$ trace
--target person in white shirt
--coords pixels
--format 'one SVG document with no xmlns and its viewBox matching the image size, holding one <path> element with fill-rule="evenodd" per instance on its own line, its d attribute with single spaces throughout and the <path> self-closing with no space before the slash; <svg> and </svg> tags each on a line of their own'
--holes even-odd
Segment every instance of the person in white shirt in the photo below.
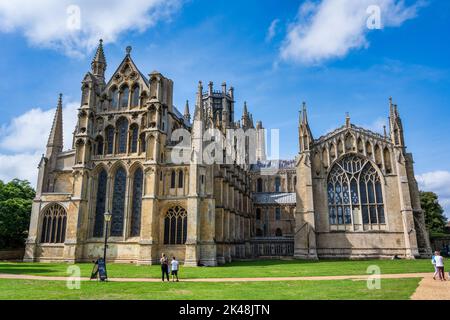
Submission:
<svg viewBox="0 0 450 320">
<path fill-rule="evenodd" d="M 437 251 L 435 257 L 436 267 L 438 271 L 439 277 L 439 278 L 441 281 L 445 281 L 444 263 L 444 260 L 439 251 Z"/>
<path fill-rule="evenodd" d="M 174 255 L 171 262 L 171 271 L 172 279 L 173 283 L 175 281 L 174 277 L 176 277 L 176 281 L 179 282 L 178 275 L 179 262 L 176 259 Z"/>
</svg>

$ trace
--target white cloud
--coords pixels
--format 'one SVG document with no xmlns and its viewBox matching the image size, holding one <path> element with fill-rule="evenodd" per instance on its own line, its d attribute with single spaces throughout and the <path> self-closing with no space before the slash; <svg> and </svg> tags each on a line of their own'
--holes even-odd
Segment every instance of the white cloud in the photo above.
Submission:
<svg viewBox="0 0 450 320">
<path fill-rule="evenodd" d="M 389 131 L 388 126 L 387 119 L 385 118 L 380 118 L 382 117 L 375 119 L 372 123 L 363 125 L 357 125 L 363 128 L 377 133 L 384 134 L 384 126 L 386 126 L 387 133 Z"/>
<path fill-rule="evenodd" d="M 266 42 L 270 42 L 273 39 L 277 32 L 277 27 L 279 23 L 280 20 L 278 19 L 274 19 L 271 23 L 267 31 L 266 38 Z"/>
<path fill-rule="evenodd" d="M 438 194 L 440 203 L 444 208 L 446 214 L 449 218 L 450 216 L 450 171 L 434 171 L 415 176 L 419 186 L 419 188 L 424 191 L 432 191 Z"/>
<path fill-rule="evenodd" d="M 0 0 L 0 32 L 10 32 L 21 31 L 32 45 L 61 49 L 68 55 L 83 55 L 86 51 L 94 48 L 100 37 L 107 42 L 114 42 L 124 31 L 136 31 L 141 32 L 153 26 L 160 20 L 169 18 L 171 14 L 179 8 L 183 0 L 117 0 L 101 1 L 79 0 Z"/>
<path fill-rule="evenodd" d="M 38 108 L 34 108 L 19 116 L 11 120 L 10 123 L 4 126 L 0 130 L 1 134 L 0 145 L 0 180 L 8 181 L 14 178 L 27 179 L 34 185 L 37 175 L 37 166 L 41 156 L 45 151 L 56 108 L 45 110 Z M 63 107 L 63 120 L 64 146 L 66 150 L 72 148 L 72 136 L 77 120 L 77 109 L 80 103 L 70 102 Z"/>
<path fill-rule="evenodd" d="M 366 12 L 369 6 L 376 5 L 380 8 L 381 28 L 388 27 L 397 27 L 407 20 L 415 18 L 419 7 L 424 6 L 424 1 L 418 0 L 414 5 L 406 6 L 402 0 L 323 0 L 319 2 L 307 1 L 300 6 L 295 22 L 291 24 L 280 51 L 281 59 L 306 64 L 317 64 L 330 59 L 341 58 L 345 56 L 353 49 L 367 48 L 369 43 L 366 37 L 368 32 L 367 22 L 371 14 Z"/>
</svg>

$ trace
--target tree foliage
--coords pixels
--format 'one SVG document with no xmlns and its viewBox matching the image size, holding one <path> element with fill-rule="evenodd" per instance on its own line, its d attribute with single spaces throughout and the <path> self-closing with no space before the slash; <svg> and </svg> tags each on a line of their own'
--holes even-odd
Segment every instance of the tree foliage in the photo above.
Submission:
<svg viewBox="0 0 450 320">
<path fill-rule="evenodd" d="M 14 248 L 23 246 L 27 236 L 31 213 L 32 201 L 35 196 L 35 192 L 28 181 L 15 179 L 5 184 L 1 179 L 0 182 L 0 248 Z"/>
<path fill-rule="evenodd" d="M 420 192 L 421 207 L 424 211 L 425 215 L 425 220 L 427 228 L 430 232 L 435 233 L 440 233 L 444 232 L 446 223 L 447 223 L 447 219 L 444 215 L 444 211 L 442 207 L 439 203 L 437 194 L 430 192 Z"/>
</svg>

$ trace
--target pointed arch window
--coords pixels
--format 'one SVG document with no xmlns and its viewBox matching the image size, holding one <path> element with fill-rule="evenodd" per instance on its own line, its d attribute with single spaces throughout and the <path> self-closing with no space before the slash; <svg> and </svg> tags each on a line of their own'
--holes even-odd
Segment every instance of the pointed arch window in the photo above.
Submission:
<svg viewBox="0 0 450 320">
<path fill-rule="evenodd" d="M 263 182 L 262 178 L 258 178 L 257 181 L 257 192 L 263 192 Z"/>
<path fill-rule="evenodd" d="M 127 145 L 128 125 L 128 121 L 126 118 L 122 118 L 117 122 L 118 134 L 118 140 L 117 147 L 118 153 L 126 153 L 127 151 Z"/>
<path fill-rule="evenodd" d="M 126 172 L 124 168 L 121 167 L 117 169 L 114 178 L 114 183 L 112 205 L 112 211 L 111 232 L 111 236 L 123 236 L 124 216 L 125 199 L 126 179 Z"/>
<path fill-rule="evenodd" d="M 114 150 L 114 128 L 110 126 L 106 128 L 106 142 L 107 146 L 106 151 L 107 154 L 113 154 Z"/>
<path fill-rule="evenodd" d="M 122 87 L 120 97 L 120 108 L 124 109 L 128 108 L 129 96 L 129 87 L 126 85 Z"/>
<path fill-rule="evenodd" d="M 96 155 L 103 155 L 104 145 L 103 138 L 102 136 L 98 136 L 96 139 Z"/>
<path fill-rule="evenodd" d="M 137 153 L 138 143 L 138 138 L 139 130 L 137 125 L 135 124 L 134 123 L 131 127 L 131 133 L 130 152 L 133 153 Z"/>
<path fill-rule="evenodd" d="M 67 215 L 65 209 L 60 205 L 55 203 L 47 207 L 43 213 L 41 232 L 41 243 L 64 243 L 65 239 L 66 228 L 67 220 Z"/>
<path fill-rule="evenodd" d="M 184 175 L 182 170 L 180 170 L 178 174 L 178 188 L 183 188 L 184 179 Z"/>
<path fill-rule="evenodd" d="M 117 109 L 118 107 L 118 99 L 119 101 L 118 95 L 119 93 L 117 87 L 113 87 L 110 92 L 111 102 L 111 108 L 113 109 Z"/>
<path fill-rule="evenodd" d="M 96 202 L 95 213 L 94 224 L 93 237 L 102 237 L 104 230 L 104 214 L 106 210 L 106 204 L 107 182 L 107 175 L 106 170 L 102 169 L 98 174 L 97 185 L 97 191 Z"/>
<path fill-rule="evenodd" d="M 140 153 L 144 153 L 146 150 L 146 144 L 145 133 L 141 133 L 139 140 L 140 149 Z"/>
<path fill-rule="evenodd" d="M 171 173 L 171 179 L 170 188 L 175 188 L 176 182 L 176 174 L 175 170 L 172 170 Z"/>
<path fill-rule="evenodd" d="M 141 225 L 141 213 L 142 203 L 143 181 L 143 172 L 141 168 L 137 168 L 134 174 L 133 183 L 132 205 L 131 226 L 131 237 L 135 237 L 140 235 Z"/>
<path fill-rule="evenodd" d="M 362 216 L 362 224 L 385 224 L 385 218 L 382 189 L 380 176 L 373 166 L 369 161 L 354 155 L 350 155 L 343 158 L 337 163 L 333 167 L 328 177 L 327 188 L 329 211 L 329 220 L 331 225 L 339 225 L 360 224 Z"/>
<path fill-rule="evenodd" d="M 140 103 L 140 91 L 139 84 L 138 86 L 137 84 L 133 86 L 132 95 L 132 107 L 139 107 Z"/>
<path fill-rule="evenodd" d="M 275 180 L 275 192 L 280 192 L 281 190 L 281 181 L 280 177 L 276 177 Z"/>
<path fill-rule="evenodd" d="M 166 214 L 164 220 L 164 244 L 171 245 L 180 245 L 186 243 L 187 235 L 187 213 L 185 209 L 179 206 L 176 206 L 169 209 Z"/>
</svg>

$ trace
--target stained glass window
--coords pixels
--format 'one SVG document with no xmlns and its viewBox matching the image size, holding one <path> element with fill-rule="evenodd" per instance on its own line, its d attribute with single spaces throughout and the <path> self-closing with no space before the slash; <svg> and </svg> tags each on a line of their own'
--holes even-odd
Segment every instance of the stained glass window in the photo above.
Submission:
<svg viewBox="0 0 450 320">
<path fill-rule="evenodd" d="M 124 86 L 123 88 L 122 86 L 122 91 L 120 97 L 120 108 L 124 108 L 122 109 L 128 108 L 129 94 L 129 90 L 128 86 Z"/>
<path fill-rule="evenodd" d="M 132 96 L 132 107 L 137 107 L 139 106 L 140 92 L 139 85 L 137 85 L 133 87 Z"/>
<path fill-rule="evenodd" d="M 132 125 L 131 128 L 131 138 L 130 151 L 131 153 L 135 153 L 137 152 L 138 136 L 138 126 L 136 125 Z"/>
<path fill-rule="evenodd" d="M 127 149 L 127 143 L 128 125 L 128 121 L 126 118 L 122 118 L 117 122 L 118 132 L 118 145 L 117 143 L 118 149 L 118 153 L 126 153 Z"/>
<path fill-rule="evenodd" d="M 111 108 L 116 109 L 118 108 L 118 91 L 116 87 L 114 87 L 111 91 L 110 93 L 111 97 Z"/>
<path fill-rule="evenodd" d="M 334 165 L 329 175 L 327 188 L 329 211 L 329 220 L 331 225 L 340 224 L 351 224 L 356 221 L 360 221 L 359 217 L 354 217 L 361 211 L 363 224 L 385 224 L 385 219 L 381 181 L 377 172 L 370 162 L 355 155 L 348 155 Z"/>
<path fill-rule="evenodd" d="M 143 173 L 142 169 L 138 168 L 134 173 L 133 184 L 132 208 L 131 223 L 131 237 L 140 236 L 141 222 L 141 213 L 142 203 L 143 181 Z"/>
<path fill-rule="evenodd" d="M 106 171 L 104 169 L 100 171 L 98 176 L 97 189 L 96 206 L 94 222 L 94 226 L 93 237 L 102 237 L 104 230 L 104 214 L 106 209 L 107 175 Z"/>
<path fill-rule="evenodd" d="M 110 126 L 106 130 L 107 148 L 107 154 L 113 154 L 114 148 L 114 128 Z"/>
<path fill-rule="evenodd" d="M 164 244 L 174 245 L 185 244 L 187 237 L 187 213 L 185 209 L 179 206 L 172 207 L 168 210 L 164 219 Z"/>
<path fill-rule="evenodd" d="M 60 205 L 55 203 L 48 206 L 42 214 L 43 215 L 42 219 L 41 236 L 41 243 L 64 243 L 65 239 L 66 228 L 67 220 L 67 215 L 65 209 Z"/>
<path fill-rule="evenodd" d="M 124 168 L 120 167 L 116 172 L 114 180 L 113 196 L 112 203 L 112 209 L 111 232 L 111 236 L 123 236 L 124 214 L 125 200 L 126 178 L 126 172 Z"/>
</svg>

